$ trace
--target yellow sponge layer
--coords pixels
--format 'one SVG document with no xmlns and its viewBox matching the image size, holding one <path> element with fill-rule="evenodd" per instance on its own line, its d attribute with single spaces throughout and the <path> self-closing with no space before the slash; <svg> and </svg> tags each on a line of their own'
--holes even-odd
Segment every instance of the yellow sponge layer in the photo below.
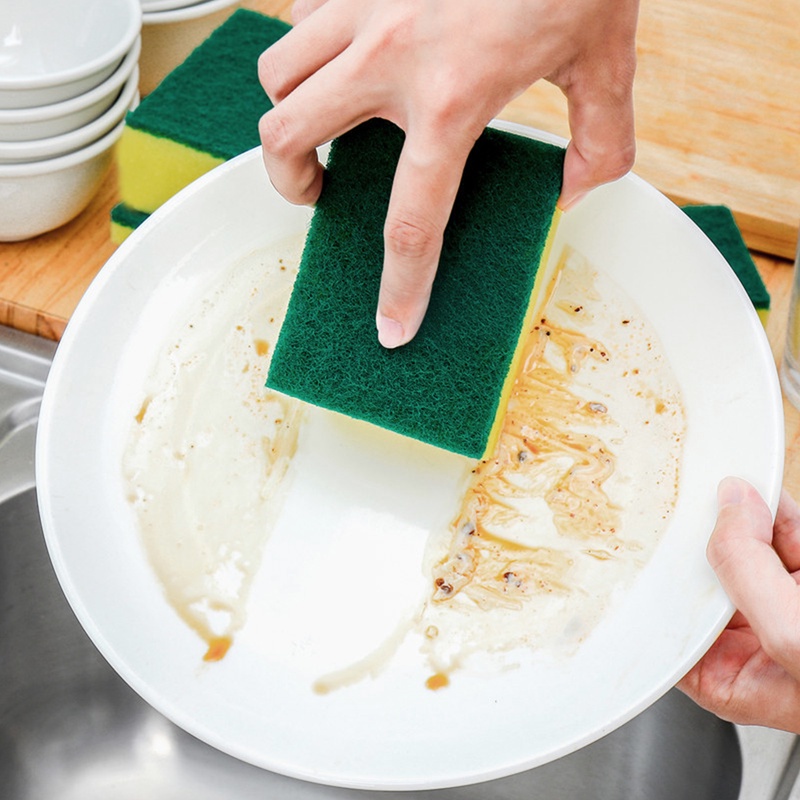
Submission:
<svg viewBox="0 0 800 800">
<path fill-rule="evenodd" d="M 501 392 L 493 424 L 485 447 L 484 458 L 489 457 L 495 450 L 498 439 L 503 429 L 506 411 L 520 368 L 527 340 L 533 325 L 534 316 L 539 313 L 548 298 L 546 292 L 557 269 L 556 264 L 549 264 L 549 257 L 555 233 L 563 212 L 556 206 L 539 263 L 539 269 L 537 273 L 522 327 Z"/>
<path fill-rule="evenodd" d="M 126 126 L 116 150 L 120 198 L 127 208 L 150 214 L 173 195 L 210 170 L 259 144 L 258 120 L 272 105 L 259 83 L 257 65 L 258 55 L 289 31 L 290 26 L 283 21 L 245 9 L 238 9 L 157 86 L 126 118 Z"/>
<path fill-rule="evenodd" d="M 213 168 L 224 163 L 225 159 L 214 156 L 168 138 L 154 135 L 149 132 L 126 126 L 118 143 L 117 157 L 121 167 L 119 171 L 119 191 L 126 205 L 146 213 L 151 213 L 181 189 Z M 147 169 L 136 168 L 136 164 L 147 165 Z"/>
<path fill-rule="evenodd" d="M 120 224 L 112 220 L 110 227 L 110 238 L 113 244 L 118 245 L 122 243 L 132 232 L 132 229 L 126 226 Z"/>
</svg>

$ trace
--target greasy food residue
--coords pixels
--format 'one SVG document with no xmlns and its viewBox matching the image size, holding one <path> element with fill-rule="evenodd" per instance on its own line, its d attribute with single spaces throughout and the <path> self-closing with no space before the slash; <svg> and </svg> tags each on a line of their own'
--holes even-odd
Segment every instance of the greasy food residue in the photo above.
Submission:
<svg viewBox="0 0 800 800">
<path fill-rule="evenodd" d="M 342 636 L 331 635 L 331 655 L 309 683 L 321 695 L 389 671 L 397 654 L 412 643 L 420 672 L 419 686 L 445 692 L 459 671 L 513 665 L 530 653 L 574 651 L 651 557 L 677 503 L 685 418 L 680 390 L 655 332 L 625 291 L 576 252 L 567 250 L 527 340 L 523 361 L 494 456 L 480 462 L 459 461 L 458 476 L 436 522 L 405 519 L 419 498 L 404 496 L 402 468 L 397 486 L 382 483 L 383 466 L 368 459 L 393 458 L 392 443 L 365 450 L 367 461 L 348 463 L 359 475 L 337 493 L 335 478 L 349 478 L 343 466 L 362 444 L 344 437 L 346 455 L 319 442 L 342 421 L 264 388 L 265 376 L 290 293 L 302 243 L 299 238 L 236 264 L 192 309 L 163 352 L 134 410 L 124 467 L 145 550 L 171 607 L 205 641 L 205 662 L 224 660 L 243 628 L 252 585 L 263 561 L 285 585 L 280 600 L 256 609 L 269 620 L 270 644 L 302 659 L 315 645 L 302 635 L 309 625 L 285 626 L 283 616 L 307 608 L 311 623 L 335 606 L 325 573 L 352 567 L 343 554 L 353 528 L 347 501 L 366 519 L 399 533 L 381 538 L 367 524 L 363 549 L 348 556 L 368 579 L 361 595 L 353 582 L 346 587 L 357 603 L 371 603 L 371 589 L 397 565 L 397 541 L 408 547 L 413 530 L 424 532 L 412 570 L 422 559 L 420 585 L 408 587 L 407 609 L 370 633 L 370 645 L 362 649 L 345 613 L 341 628 L 355 644 L 338 652 Z M 278 526 L 290 497 L 311 513 L 311 524 L 325 533 L 311 550 L 311 532 Z M 379 434 L 368 426 L 347 431 L 366 440 Z M 401 512 L 394 518 L 383 505 L 391 497 Z M 418 472 L 419 461 L 411 461 L 408 474 Z M 325 560 L 320 543 L 333 554 Z"/>
<path fill-rule="evenodd" d="M 205 662 L 223 660 L 245 620 L 245 607 L 266 539 L 279 511 L 287 473 L 295 451 L 301 411 L 299 403 L 265 388 L 271 341 L 275 340 L 291 288 L 294 271 L 283 269 L 285 262 L 297 263 L 299 244 L 295 240 L 248 262 L 192 310 L 155 367 L 136 415 L 123 465 L 146 553 L 169 602 L 184 622 L 206 642 Z"/>
</svg>

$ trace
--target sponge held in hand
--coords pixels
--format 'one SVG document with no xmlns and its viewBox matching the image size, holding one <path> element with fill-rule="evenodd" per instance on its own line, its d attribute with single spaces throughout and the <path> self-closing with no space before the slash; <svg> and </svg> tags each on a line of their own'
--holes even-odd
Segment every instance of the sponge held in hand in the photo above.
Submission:
<svg viewBox="0 0 800 800">
<path fill-rule="evenodd" d="M 563 148 L 499 130 L 486 129 L 471 151 L 445 235 L 442 253 L 427 313 L 416 338 L 398 349 L 386 350 L 378 342 L 375 318 L 384 251 L 383 231 L 394 172 L 404 140 L 402 131 L 384 120 L 369 120 L 332 143 L 322 194 L 315 210 L 289 306 L 271 362 L 267 385 L 281 392 L 472 458 L 482 458 L 494 448 L 538 293 L 537 275 L 556 219 L 564 156 Z"/>
</svg>

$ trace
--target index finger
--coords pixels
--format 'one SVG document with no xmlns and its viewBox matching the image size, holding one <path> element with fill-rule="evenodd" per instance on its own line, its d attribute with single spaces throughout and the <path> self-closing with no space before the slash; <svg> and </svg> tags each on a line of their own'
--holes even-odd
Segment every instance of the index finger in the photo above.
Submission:
<svg viewBox="0 0 800 800">
<path fill-rule="evenodd" d="M 385 253 L 376 320 L 381 344 L 390 349 L 406 343 L 416 335 L 426 312 L 440 256 L 444 231 L 450 216 L 472 141 L 457 141 L 452 135 L 446 138 L 432 136 L 409 129 L 395 173 L 384 231 Z"/>
</svg>

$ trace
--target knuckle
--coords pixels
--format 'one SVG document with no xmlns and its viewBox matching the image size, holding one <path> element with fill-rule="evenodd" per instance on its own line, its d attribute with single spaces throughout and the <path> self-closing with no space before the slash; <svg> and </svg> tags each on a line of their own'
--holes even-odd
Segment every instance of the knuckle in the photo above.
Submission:
<svg viewBox="0 0 800 800">
<path fill-rule="evenodd" d="M 622 177 L 630 171 L 634 164 L 635 160 L 635 144 L 631 142 L 615 149 L 605 155 L 602 165 L 602 170 L 605 174 L 601 177 L 606 181 L 612 181 Z"/>
<path fill-rule="evenodd" d="M 292 138 L 289 126 L 285 118 L 274 110 L 263 115 L 259 122 L 259 134 L 263 149 L 266 154 L 279 159 L 285 158 L 292 153 Z"/>
<path fill-rule="evenodd" d="M 276 103 L 285 97 L 286 93 L 286 80 L 280 65 L 280 59 L 277 57 L 273 48 L 269 48 L 262 53 L 259 57 L 257 65 L 258 76 L 261 86 L 272 101 Z"/>
<path fill-rule="evenodd" d="M 322 171 L 320 166 L 314 158 L 313 164 L 310 160 L 303 173 L 299 178 L 298 183 L 295 190 L 292 194 L 291 200 L 296 204 L 303 205 L 313 205 L 317 200 L 321 192 L 322 184 Z"/>
<path fill-rule="evenodd" d="M 395 51 L 403 49 L 408 43 L 413 41 L 416 24 L 416 13 L 409 3 L 401 4 L 389 8 L 380 21 L 380 25 L 373 29 L 375 38 L 374 46 L 379 49 L 388 48 Z"/>
<path fill-rule="evenodd" d="M 763 620 L 757 632 L 759 640 L 767 656 L 786 669 L 796 678 L 800 656 L 800 600 L 793 597 L 782 605 L 782 608 L 775 608 L 773 612 Z M 769 591 L 767 588 L 763 600 L 767 599 Z"/>
<path fill-rule="evenodd" d="M 423 259 L 435 253 L 439 245 L 440 235 L 432 224 L 426 221 L 406 216 L 387 219 L 384 233 L 387 250 L 398 256 L 415 260 Z"/>
<path fill-rule="evenodd" d="M 589 186 L 597 186 L 617 180 L 627 174 L 633 166 L 635 157 L 635 146 L 624 146 L 620 148 L 598 149 L 591 153 L 586 160 L 586 167 L 584 175 L 585 181 Z"/>
<path fill-rule="evenodd" d="M 434 95 L 436 99 L 434 104 L 427 109 L 427 116 L 433 130 L 444 131 L 452 131 L 454 135 L 461 133 L 474 139 L 469 122 L 474 110 L 474 100 L 463 91 L 463 87 L 449 76 L 445 76 L 437 82 Z"/>
<path fill-rule="evenodd" d="M 591 143 L 586 149 L 585 155 L 588 168 L 588 176 L 593 183 L 597 185 L 619 179 L 629 172 L 635 163 L 636 150 L 635 139 L 623 132 L 616 137 Z"/>
</svg>

